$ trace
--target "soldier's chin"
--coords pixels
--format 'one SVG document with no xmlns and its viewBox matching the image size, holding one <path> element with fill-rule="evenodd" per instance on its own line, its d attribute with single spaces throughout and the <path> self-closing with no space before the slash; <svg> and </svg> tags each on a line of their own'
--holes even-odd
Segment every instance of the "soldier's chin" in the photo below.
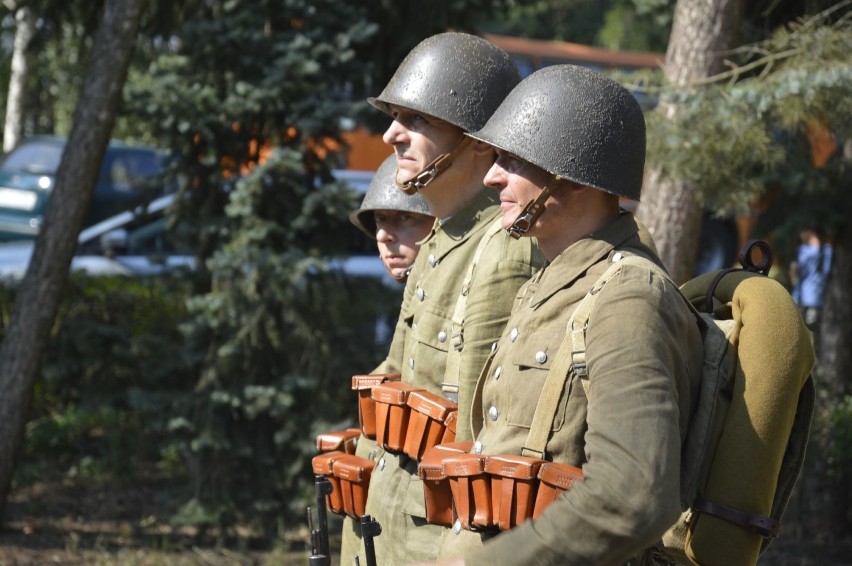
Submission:
<svg viewBox="0 0 852 566">
<path fill-rule="evenodd" d="M 400 283 L 404 283 L 407 279 L 408 273 L 408 268 L 395 268 L 385 267 L 390 276 L 396 281 Z"/>
</svg>

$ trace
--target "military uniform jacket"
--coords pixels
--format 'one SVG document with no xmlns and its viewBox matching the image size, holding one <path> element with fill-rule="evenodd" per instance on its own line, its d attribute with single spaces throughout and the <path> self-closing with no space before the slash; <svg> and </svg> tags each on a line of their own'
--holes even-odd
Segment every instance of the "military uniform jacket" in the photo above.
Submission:
<svg viewBox="0 0 852 566">
<path fill-rule="evenodd" d="M 672 282 L 642 266 L 627 266 L 602 289 L 591 313 L 586 338 L 586 357 L 589 372 L 588 399 L 577 375 L 570 374 L 564 386 L 546 449 L 546 459 L 583 468 L 585 477 L 534 521 L 528 521 L 481 544 L 478 535 L 463 532 L 461 537 L 474 535 L 478 549 L 464 551 L 467 566 L 525 564 L 619 564 L 654 544 L 679 515 L 680 450 L 700 377 L 703 355 L 699 324 Z M 475 450 L 487 454 L 521 454 L 549 367 L 564 340 L 568 318 L 617 253 L 657 258 L 639 242 L 637 223 L 629 213 L 624 214 L 594 234 L 569 247 L 519 291 L 510 319 L 479 379 L 478 389 Z M 442 555 L 453 545 L 454 534 L 446 533 Z"/>
<path fill-rule="evenodd" d="M 401 372 L 403 381 L 439 394 L 445 381 L 448 355 L 458 328 L 453 328 L 452 319 L 466 275 L 478 245 L 490 227 L 501 215 L 496 190 L 484 189 L 474 200 L 443 224 L 437 220 L 432 231 L 421 243 L 421 248 L 407 282 L 402 305 L 388 356 L 375 373 Z M 514 240 L 501 230 L 489 240 L 472 274 L 462 328 L 463 344 L 458 371 L 459 391 L 459 440 L 470 439 L 469 412 L 477 377 L 490 352 L 491 345 L 500 335 L 507 321 L 517 290 L 546 262 L 533 239 Z"/>
<path fill-rule="evenodd" d="M 373 373 L 400 371 L 403 381 L 441 395 L 453 332 L 452 319 L 469 268 L 480 242 L 500 215 L 497 191 L 484 188 L 475 198 L 445 222 L 436 221 L 433 231 L 421 242 L 420 251 L 407 281 L 400 313 L 388 357 Z M 462 327 L 464 342 L 459 361 L 459 404 L 458 439 L 471 439 L 469 410 L 477 377 L 489 355 L 491 346 L 503 330 L 518 290 L 546 262 L 533 239 L 513 240 L 501 229 L 489 239 L 472 273 Z M 425 500 L 421 481 L 417 475 L 417 463 L 405 456 L 373 450 L 369 455 L 364 453 L 372 443 L 362 443 L 357 452 L 378 461 L 371 477 L 366 512 L 382 524 L 382 535 L 374 540 L 378 563 L 387 565 L 436 559 L 442 527 L 425 523 Z M 357 549 L 353 522 L 346 520 L 340 563 L 348 565 Z"/>
</svg>

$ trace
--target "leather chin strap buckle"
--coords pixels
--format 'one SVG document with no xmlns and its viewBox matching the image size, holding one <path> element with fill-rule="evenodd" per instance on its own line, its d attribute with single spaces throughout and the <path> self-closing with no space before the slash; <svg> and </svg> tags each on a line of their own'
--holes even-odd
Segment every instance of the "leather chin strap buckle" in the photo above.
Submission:
<svg viewBox="0 0 852 566">
<path fill-rule="evenodd" d="M 561 181 L 561 176 L 555 175 L 553 179 L 543 188 L 541 193 L 533 200 L 527 203 L 527 204 L 518 216 L 506 230 L 510 237 L 514 239 L 518 239 L 527 233 L 531 228 L 534 222 L 542 215 L 545 210 L 545 203 L 552 192 L 553 185 Z"/>
<path fill-rule="evenodd" d="M 450 167 L 455 160 L 473 140 L 473 139 L 465 135 L 456 147 L 451 152 L 440 155 L 427 165 L 422 171 L 411 178 L 397 185 L 402 191 L 409 195 L 413 195 L 425 187 L 441 173 Z"/>
</svg>

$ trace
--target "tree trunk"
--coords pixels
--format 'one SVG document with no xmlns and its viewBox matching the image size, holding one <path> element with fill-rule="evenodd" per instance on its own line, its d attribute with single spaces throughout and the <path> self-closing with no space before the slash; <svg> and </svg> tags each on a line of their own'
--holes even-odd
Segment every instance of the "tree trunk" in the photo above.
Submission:
<svg viewBox="0 0 852 566">
<path fill-rule="evenodd" d="M 112 131 L 138 29 L 145 0 L 107 0 L 100 26 L 96 35 L 83 89 L 74 116 L 72 129 L 57 172 L 56 187 L 48 203 L 42 231 L 37 239 L 30 265 L 20 286 L 5 339 L 0 348 L 0 421 L 4 429 L 0 437 L 0 519 L 8 495 L 32 399 L 34 384 L 39 374 L 43 355 L 64 287 L 80 230 L 87 212 L 103 155 Z"/>
<path fill-rule="evenodd" d="M 680 87 L 715 74 L 722 70 L 722 54 L 733 46 L 734 33 L 739 26 L 743 4 L 742 0 L 679 0 L 677 4 L 664 67 L 665 76 L 672 85 Z M 654 238 L 662 259 L 676 282 L 680 284 L 691 278 L 699 239 L 702 216 L 702 206 L 695 197 L 695 187 L 683 180 L 669 177 L 658 169 L 649 169 L 646 176 L 641 203 L 637 211 L 638 217 L 648 228 Z M 662 99 L 656 112 L 663 112 L 667 118 L 675 117 L 677 106 Z"/>
<path fill-rule="evenodd" d="M 816 523 L 821 529 L 817 534 L 827 531 L 838 537 L 846 536 L 852 527 L 852 516 L 849 512 L 849 506 L 852 501 L 852 472 L 840 462 L 828 460 L 828 467 L 824 466 L 827 459 L 825 449 L 835 443 L 833 451 L 849 445 L 848 419 L 836 427 L 831 424 L 831 416 L 848 395 L 852 395 L 852 354 L 849 349 L 852 339 L 852 303 L 849 299 L 849 283 L 852 279 L 852 229 L 843 225 L 835 235 L 831 268 L 825 292 L 820 324 L 815 337 L 817 350 L 817 365 L 814 372 L 817 388 L 817 409 L 820 416 L 818 423 L 827 423 L 826 430 L 812 429 L 812 446 L 808 449 L 816 455 L 810 458 L 819 462 L 814 478 L 807 480 L 808 485 L 816 484 L 818 492 L 815 516 L 822 521 Z M 852 142 L 848 141 L 844 145 L 843 159 L 852 160 Z"/>
<path fill-rule="evenodd" d="M 6 108 L 6 113 L 3 143 L 3 152 L 9 152 L 19 143 L 23 135 L 24 127 L 26 92 L 26 86 L 30 74 L 32 58 L 29 48 L 36 31 L 36 22 L 34 13 L 29 6 L 25 5 L 17 8 L 9 7 L 15 11 L 16 27 Z"/>
</svg>

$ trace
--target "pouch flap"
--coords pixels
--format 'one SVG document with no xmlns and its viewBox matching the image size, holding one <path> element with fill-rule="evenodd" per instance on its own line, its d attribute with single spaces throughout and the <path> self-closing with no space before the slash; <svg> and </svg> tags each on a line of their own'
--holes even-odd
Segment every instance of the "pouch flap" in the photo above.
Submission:
<svg viewBox="0 0 852 566">
<path fill-rule="evenodd" d="M 395 373 L 372 374 L 360 375 L 352 375 L 352 389 L 355 390 L 369 389 L 377 385 L 382 383 L 399 381 L 401 378 L 401 373 Z"/>
<path fill-rule="evenodd" d="M 446 457 L 444 452 L 429 450 L 424 456 L 418 464 L 418 476 L 425 481 L 430 481 L 443 480 L 448 477 L 443 468 L 443 459 Z"/>
<path fill-rule="evenodd" d="M 412 391 L 421 391 L 422 389 L 400 381 L 398 382 L 390 382 L 377 385 L 372 388 L 371 395 L 372 399 L 378 402 L 390 405 L 406 405 L 407 398 Z"/>
<path fill-rule="evenodd" d="M 454 402 L 442 396 L 425 390 L 411 392 L 408 397 L 407 403 L 413 410 L 426 415 L 435 420 L 443 422 L 451 412 L 457 411 L 457 404 Z"/>
<path fill-rule="evenodd" d="M 486 457 L 484 468 L 487 473 L 497 476 L 528 480 L 536 478 L 539 470 L 544 461 L 542 460 L 521 456 L 505 455 L 490 455 Z"/>
<path fill-rule="evenodd" d="M 318 451 L 325 452 L 336 450 L 342 450 L 347 441 L 352 441 L 360 436 L 361 432 L 359 428 L 347 428 L 347 429 L 318 434 L 316 440 L 316 446 Z"/>
<path fill-rule="evenodd" d="M 446 475 L 450 477 L 462 477 L 478 475 L 484 473 L 484 465 L 485 457 L 479 454 L 463 453 L 449 455 L 445 458 L 443 464 Z"/>
<path fill-rule="evenodd" d="M 312 469 L 314 474 L 325 475 L 332 475 L 332 467 L 334 462 L 341 457 L 347 455 L 341 451 L 332 451 L 312 457 Z"/>
<path fill-rule="evenodd" d="M 583 478 L 583 473 L 581 469 L 569 465 L 550 462 L 546 462 L 539 468 L 538 477 L 543 483 L 554 486 L 563 490 L 570 490 L 574 481 L 581 481 Z"/>
<path fill-rule="evenodd" d="M 354 483 L 359 483 L 370 477 L 372 471 L 376 462 L 369 459 L 353 455 L 344 455 L 334 461 L 332 466 L 334 476 Z"/>
</svg>

